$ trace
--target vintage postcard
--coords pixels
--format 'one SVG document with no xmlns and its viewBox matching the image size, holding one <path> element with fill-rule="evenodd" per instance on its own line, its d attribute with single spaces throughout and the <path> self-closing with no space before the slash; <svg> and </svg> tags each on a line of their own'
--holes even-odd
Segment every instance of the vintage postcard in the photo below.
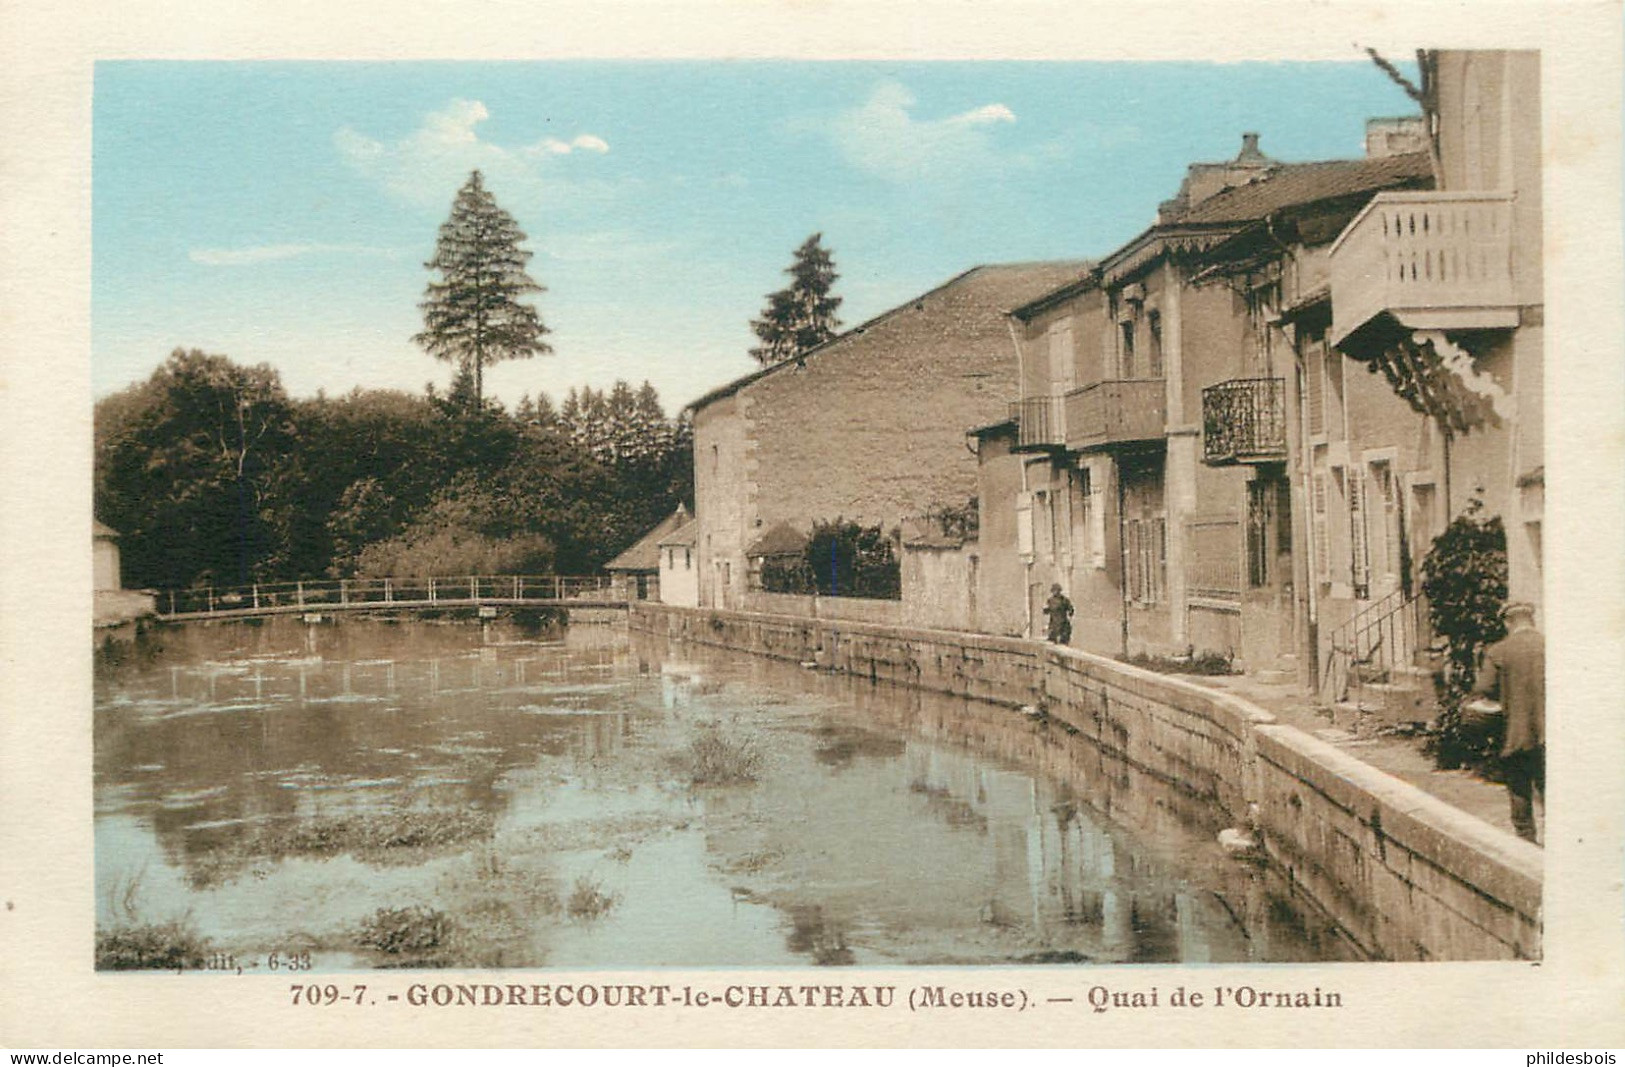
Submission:
<svg viewBox="0 0 1625 1067">
<path fill-rule="evenodd" d="M 570 1045 L 1617 1046 L 1622 1040 L 1621 800 L 1620 20 L 1617 5 L 1491 4 L 1475 12 L 1382 5 L 645 6 L 401 12 L 379 5 L 305 20 L 258 5 L 149 5 L 111 20 L 11 2 L 4 88 L 4 515 L 0 623 L 5 955 L 0 1042 L 11 1048 Z"/>
</svg>

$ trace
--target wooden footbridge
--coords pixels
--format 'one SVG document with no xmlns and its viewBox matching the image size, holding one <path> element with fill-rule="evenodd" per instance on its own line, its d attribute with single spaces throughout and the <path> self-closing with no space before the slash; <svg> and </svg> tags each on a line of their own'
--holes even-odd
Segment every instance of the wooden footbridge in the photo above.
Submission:
<svg viewBox="0 0 1625 1067">
<path fill-rule="evenodd" d="M 278 615 L 317 615 L 330 612 L 381 611 L 411 611 L 521 607 L 579 609 L 627 609 L 629 598 L 621 583 L 607 576 L 504 575 L 413 578 L 368 578 L 262 583 L 226 588 L 207 586 L 159 592 L 155 598 L 158 618 L 171 621 L 242 618 Z"/>
</svg>

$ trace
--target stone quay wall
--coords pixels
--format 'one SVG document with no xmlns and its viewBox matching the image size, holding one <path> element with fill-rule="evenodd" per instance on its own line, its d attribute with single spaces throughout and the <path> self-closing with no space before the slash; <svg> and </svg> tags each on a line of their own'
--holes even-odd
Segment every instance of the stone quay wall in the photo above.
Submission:
<svg viewBox="0 0 1625 1067">
<path fill-rule="evenodd" d="M 1211 817 L 1210 827 L 1252 828 L 1271 861 L 1369 957 L 1394 960 L 1535 959 L 1541 952 L 1542 850 L 1363 763 L 1236 697 L 1084 652 L 1017 638 L 758 612 L 734 612 L 639 603 L 630 612 L 632 628 L 684 641 L 809 663 L 878 682 L 908 685 L 1009 706 L 1041 708 L 1049 723 L 1165 784 Z"/>
</svg>

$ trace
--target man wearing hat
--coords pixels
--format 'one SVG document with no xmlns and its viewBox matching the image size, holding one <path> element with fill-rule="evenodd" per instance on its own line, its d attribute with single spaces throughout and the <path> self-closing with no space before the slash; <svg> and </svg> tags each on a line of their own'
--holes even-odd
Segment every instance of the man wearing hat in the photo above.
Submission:
<svg viewBox="0 0 1625 1067">
<path fill-rule="evenodd" d="M 1534 607 L 1527 602 L 1511 602 L 1502 611 L 1508 635 L 1486 649 L 1474 689 L 1501 702 L 1505 718 L 1505 741 L 1501 752 L 1503 777 L 1509 792 L 1511 818 L 1516 832 L 1525 839 L 1535 841 L 1534 795 L 1538 791 L 1544 804 L 1544 711 L 1545 695 L 1544 638 L 1534 625 Z"/>
</svg>

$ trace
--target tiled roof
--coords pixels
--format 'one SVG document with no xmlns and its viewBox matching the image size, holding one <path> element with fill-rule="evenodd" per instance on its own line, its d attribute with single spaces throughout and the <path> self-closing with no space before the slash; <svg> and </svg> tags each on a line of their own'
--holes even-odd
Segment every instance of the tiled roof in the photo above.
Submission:
<svg viewBox="0 0 1625 1067">
<path fill-rule="evenodd" d="M 746 550 L 746 557 L 793 555 L 803 552 L 807 543 L 807 537 L 787 523 L 779 523 L 769 529 Z"/>
<path fill-rule="evenodd" d="M 659 549 L 664 539 L 684 526 L 692 524 L 693 520 L 680 504 L 678 509 L 659 523 L 629 548 L 605 565 L 604 569 L 610 571 L 657 571 L 659 567 Z"/>
<path fill-rule="evenodd" d="M 1261 179 L 1220 192 L 1163 221 L 1167 226 L 1238 223 L 1260 219 L 1286 208 L 1394 187 L 1432 184 L 1432 170 L 1426 153 L 1412 153 L 1372 159 L 1343 160 L 1279 165 Z"/>
<path fill-rule="evenodd" d="M 660 539 L 659 547 L 675 546 L 680 547 L 693 547 L 697 545 L 698 521 L 691 519 L 679 527 L 675 531 Z"/>
<path fill-rule="evenodd" d="M 834 350 L 884 324 L 897 333 L 897 343 L 911 344 L 911 337 L 938 339 L 965 328 L 967 317 L 981 317 L 1002 331 L 1006 311 L 1086 275 L 1094 264 L 1084 259 L 983 265 L 974 268 L 855 327 L 804 354 L 803 362 Z M 760 369 L 716 388 L 687 405 L 690 410 L 698 410 L 715 401 L 730 396 L 759 379 L 797 365 L 797 360 L 789 360 Z"/>
</svg>

